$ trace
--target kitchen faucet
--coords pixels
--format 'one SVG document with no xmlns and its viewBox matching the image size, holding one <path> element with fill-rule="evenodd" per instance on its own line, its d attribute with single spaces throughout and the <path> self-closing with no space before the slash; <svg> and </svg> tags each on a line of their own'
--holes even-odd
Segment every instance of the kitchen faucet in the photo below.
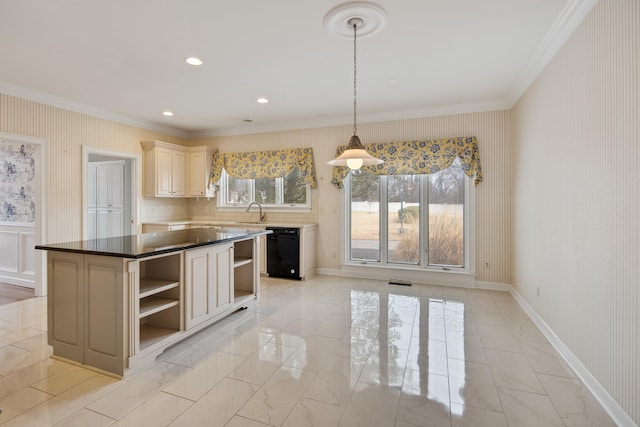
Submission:
<svg viewBox="0 0 640 427">
<path fill-rule="evenodd" d="M 253 202 L 249 204 L 246 210 L 248 213 L 252 205 L 257 205 L 259 208 L 259 219 L 258 223 L 262 223 L 265 219 L 266 215 L 266 213 L 263 214 L 262 211 L 262 207 L 260 203 L 256 202 Z"/>
</svg>

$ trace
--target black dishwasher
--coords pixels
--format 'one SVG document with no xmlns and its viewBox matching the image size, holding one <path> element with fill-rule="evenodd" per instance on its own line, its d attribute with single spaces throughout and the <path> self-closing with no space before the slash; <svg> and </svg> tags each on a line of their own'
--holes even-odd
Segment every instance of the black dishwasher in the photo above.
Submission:
<svg viewBox="0 0 640 427">
<path fill-rule="evenodd" d="M 271 230 L 272 234 L 267 235 L 267 272 L 270 277 L 280 277 L 300 280 L 300 228 L 274 227 L 266 227 L 267 230 Z"/>
</svg>

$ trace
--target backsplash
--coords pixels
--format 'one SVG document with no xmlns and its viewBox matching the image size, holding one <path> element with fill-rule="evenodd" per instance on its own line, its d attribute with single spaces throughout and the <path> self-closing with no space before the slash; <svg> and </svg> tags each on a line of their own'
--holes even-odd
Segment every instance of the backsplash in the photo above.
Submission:
<svg viewBox="0 0 640 427">
<path fill-rule="evenodd" d="M 188 211 L 189 211 L 189 218 L 195 220 L 243 221 L 257 221 L 258 217 L 258 212 L 257 207 L 253 207 L 250 212 L 226 211 L 221 211 L 217 209 L 216 198 L 205 199 L 207 198 L 200 198 L 198 199 L 190 199 Z M 296 223 L 305 222 L 317 222 L 318 220 L 313 208 L 313 206 L 317 206 L 318 200 L 316 191 L 312 191 L 312 210 L 309 212 L 271 212 L 267 211 L 266 222 L 292 222 Z"/>
<path fill-rule="evenodd" d="M 143 198 L 142 214 L 141 215 L 143 223 L 148 222 L 172 220 L 179 220 L 190 219 L 191 217 L 189 206 L 190 199 L 168 198 Z"/>
</svg>

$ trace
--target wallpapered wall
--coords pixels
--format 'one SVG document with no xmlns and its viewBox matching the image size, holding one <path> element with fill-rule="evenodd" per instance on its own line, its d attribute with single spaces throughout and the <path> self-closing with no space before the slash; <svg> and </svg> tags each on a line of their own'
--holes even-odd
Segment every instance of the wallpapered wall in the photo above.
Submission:
<svg viewBox="0 0 640 427">
<path fill-rule="evenodd" d="M 476 188 L 476 250 L 477 280 L 489 282 L 510 283 L 510 223 L 509 218 L 510 198 L 510 112 L 505 110 L 358 124 L 359 137 L 366 143 L 374 143 L 444 138 L 462 136 L 477 136 L 484 179 Z M 298 147 L 312 147 L 319 185 L 312 192 L 312 208 L 310 213 L 268 213 L 268 221 L 291 222 L 309 221 L 318 223 L 318 264 L 321 269 L 341 270 L 341 238 L 335 238 L 343 220 L 342 205 L 345 193 L 331 184 L 333 167 L 326 165 L 327 161 L 334 158 L 336 147 L 347 142 L 351 129 L 347 126 L 302 129 L 267 133 L 215 137 L 188 141 L 191 146 L 207 145 L 222 152 L 250 151 L 268 148 L 279 149 Z M 255 215 L 242 212 L 221 212 L 216 209 L 215 199 L 208 201 L 202 199 L 198 201 L 192 200 L 189 209 L 192 216 L 198 218 L 213 218 L 221 220 L 237 220 L 239 215 L 247 220 L 255 219 Z"/>
<path fill-rule="evenodd" d="M 36 176 L 35 145 L 21 144 L 7 141 L 0 143 L 0 201 L 0 222 L 28 224 L 34 224 L 36 212 L 35 200 L 36 194 Z"/>
<path fill-rule="evenodd" d="M 640 286 L 640 173 L 638 166 L 640 159 L 640 84 L 640 0 L 601 0 L 519 101 L 513 111 L 513 267 L 512 284 L 597 380 L 629 415 L 636 424 L 640 424 Z"/>
<path fill-rule="evenodd" d="M 46 234 L 43 239 L 43 243 L 51 243 L 78 240 L 82 238 L 82 146 L 87 145 L 101 149 L 107 149 L 125 153 L 142 154 L 141 141 L 157 139 L 172 143 L 185 144 L 182 139 L 150 130 L 138 128 L 132 126 L 7 95 L 0 93 L 0 131 L 10 133 L 47 139 L 47 189 L 47 203 Z M 141 217 L 146 217 L 147 203 L 144 199 L 140 207 Z"/>
</svg>

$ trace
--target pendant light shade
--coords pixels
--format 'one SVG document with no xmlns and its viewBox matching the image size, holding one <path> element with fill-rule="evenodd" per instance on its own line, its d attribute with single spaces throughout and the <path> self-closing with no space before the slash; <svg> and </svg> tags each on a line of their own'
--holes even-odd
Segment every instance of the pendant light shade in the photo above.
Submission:
<svg viewBox="0 0 640 427">
<path fill-rule="evenodd" d="M 383 163 L 383 160 L 377 158 L 368 153 L 363 147 L 361 142 L 358 136 L 354 134 L 351 138 L 347 147 L 341 155 L 335 159 L 327 162 L 328 165 L 335 166 L 346 166 L 353 170 L 356 170 L 363 166 L 369 166 Z"/>
<path fill-rule="evenodd" d="M 329 12 L 325 19 L 325 23 L 332 27 L 338 34 L 343 35 L 339 23 L 345 16 L 347 25 L 353 29 L 353 94 L 354 98 L 353 105 L 353 135 L 350 139 L 349 143 L 343 153 L 335 159 L 326 163 L 331 166 L 347 166 L 352 170 L 356 170 L 363 166 L 369 166 L 383 163 L 383 160 L 377 158 L 368 153 L 364 148 L 357 134 L 357 33 L 358 27 L 364 27 L 368 35 L 378 31 L 384 23 L 386 19 L 384 12 L 380 7 L 369 3 L 361 2 L 354 2 L 340 6 Z M 377 18 L 369 20 L 375 25 L 367 25 L 366 16 L 374 16 Z M 359 12 L 356 14 L 352 12 Z"/>
</svg>

